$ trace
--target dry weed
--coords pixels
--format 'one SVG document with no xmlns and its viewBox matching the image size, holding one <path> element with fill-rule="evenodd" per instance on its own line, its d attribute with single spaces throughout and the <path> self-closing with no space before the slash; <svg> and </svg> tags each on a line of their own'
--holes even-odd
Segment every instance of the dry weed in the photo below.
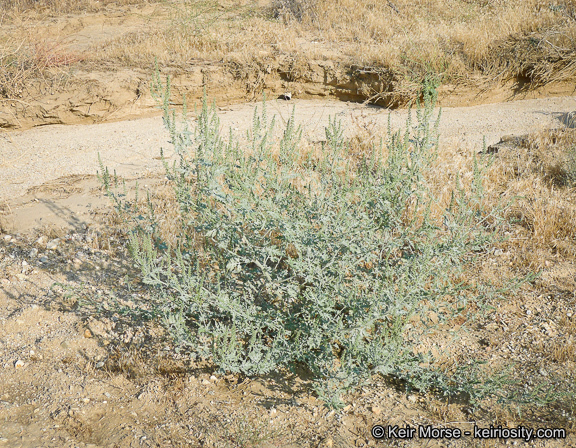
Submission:
<svg viewBox="0 0 576 448">
<path fill-rule="evenodd" d="M 7 15 L 19 15 L 25 13 L 36 15 L 57 15 L 84 12 L 98 12 L 106 9 L 111 5 L 141 5 L 149 2 L 146 0 L 44 0 L 40 1 L 36 0 L 1 0 L 0 5 Z"/>
<path fill-rule="evenodd" d="M 101 44 L 80 55 L 63 54 L 49 47 L 28 55 L 35 45 L 34 38 L 21 47 L 17 31 L 13 42 L 4 41 L 0 55 L 3 67 L 11 53 L 28 68 L 37 57 L 39 64 L 69 65 L 84 59 L 95 62 L 133 67 L 151 67 L 155 58 L 160 65 L 183 68 L 194 61 L 224 62 L 231 71 L 252 85 L 252 91 L 265 87 L 263 76 L 275 71 L 288 73 L 288 81 L 301 81 L 309 76 L 309 61 L 326 60 L 351 69 L 359 79 L 370 75 L 369 88 L 360 89 L 364 99 L 389 104 L 401 104 L 415 97 L 426 77 L 433 74 L 449 84 L 480 84 L 519 81 L 518 87 L 524 89 L 572 79 L 576 73 L 576 57 L 573 50 L 576 37 L 575 7 L 571 0 L 561 0 L 548 4 L 535 0 L 485 1 L 437 0 L 418 1 L 398 0 L 377 2 L 370 0 L 273 0 L 255 3 L 244 0 L 168 0 L 157 3 L 154 13 L 145 17 L 146 25 L 136 32 L 128 33 Z M 15 23 L 23 18 L 39 21 L 50 16 L 78 13 L 96 13 L 110 7 L 148 4 L 146 0 L 96 1 L 53 0 L 41 3 L 30 0 L 6 0 L 2 22 Z M 23 75 L 16 69 L 5 70 L 6 83 L 16 85 Z M 26 71 L 26 76 L 38 75 L 42 70 Z"/>
<path fill-rule="evenodd" d="M 19 40 L 9 38 L 3 42 L 0 34 L 0 43 L 4 44 L 0 54 L 0 99 L 11 101 L 26 98 L 34 95 L 31 89 L 32 81 L 43 80 L 45 85 L 56 85 L 66 77 L 66 72 L 68 67 L 85 59 L 82 55 L 65 49 L 60 42 L 37 38 L 31 31 Z"/>
</svg>

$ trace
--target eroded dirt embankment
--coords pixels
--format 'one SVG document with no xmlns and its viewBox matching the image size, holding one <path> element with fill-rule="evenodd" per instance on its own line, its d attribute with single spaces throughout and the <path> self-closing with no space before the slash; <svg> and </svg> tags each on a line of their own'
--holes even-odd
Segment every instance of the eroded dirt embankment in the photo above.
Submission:
<svg viewBox="0 0 576 448">
<path fill-rule="evenodd" d="M 329 98 L 360 103 L 366 103 L 395 108 L 407 99 L 394 89 L 395 82 L 392 75 L 369 68 L 349 66 L 345 64 L 331 61 L 307 61 L 299 64 L 292 60 L 272 61 L 268 64 L 256 63 L 252 66 L 234 66 L 217 62 L 193 62 L 184 69 L 168 69 L 163 71 L 163 76 L 169 75 L 171 79 L 174 102 L 180 103 L 184 94 L 191 103 L 200 100 L 205 88 L 209 97 L 219 104 L 231 104 L 259 99 L 264 91 L 269 98 L 279 98 L 290 92 L 292 98 L 299 99 Z M 151 69 L 120 69 L 109 71 L 104 68 L 85 67 L 76 71 L 66 82 L 47 86 L 40 81 L 29 84 L 27 98 L 0 101 L 0 129 L 24 129 L 51 124 L 84 124 L 124 120 L 159 114 L 157 105 L 150 93 L 150 85 L 153 73 Z M 439 103 L 443 106 L 470 106 L 505 101 L 570 95 L 574 93 L 574 85 L 570 83 L 551 84 L 539 89 L 525 91 L 519 81 L 478 93 L 478 88 L 446 85 L 440 88 Z"/>
<path fill-rule="evenodd" d="M 24 129 L 51 124 L 86 124 L 144 117 L 159 113 L 149 89 L 154 73 L 154 59 L 156 54 L 170 54 L 160 65 L 162 77 L 171 76 L 174 103 L 182 102 L 183 94 L 192 103 L 201 98 L 204 91 L 221 106 L 260 99 L 264 91 L 269 98 L 277 98 L 288 93 L 295 99 L 332 99 L 394 108 L 412 101 L 420 88 L 417 76 L 412 82 L 406 75 L 382 65 L 370 66 L 362 65 L 349 55 L 353 51 L 345 42 L 317 41 L 301 35 L 290 37 L 291 46 L 280 48 L 273 38 L 265 45 L 255 44 L 243 52 L 222 51 L 219 55 L 192 57 L 170 53 L 170 49 L 150 40 L 157 35 L 169 37 L 167 30 L 179 24 L 176 11 L 165 3 L 145 3 L 134 5 L 109 5 L 97 14 L 87 12 L 43 17 L 25 14 L 1 25 L 0 40 L 2 48 L 0 71 L 0 129 Z M 576 87 L 573 81 L 547 84 L 536 89 L 525 79 L 514 79 L 506 84 L 498 84 L 477 73 L 463 73 L 458 85 L 442 85 L 439 100 L 442 106 L 469 106 L 514 100 L 573 95 Z M 238 11 L 232 7 L 222 18 L 233 24 Z M 234 36 L 233 28 L 225 35 Z M 258 26 L 270 26 L 267 21 Z M 271 3 L 263 0 L 262 6 Z"/>
</svg>

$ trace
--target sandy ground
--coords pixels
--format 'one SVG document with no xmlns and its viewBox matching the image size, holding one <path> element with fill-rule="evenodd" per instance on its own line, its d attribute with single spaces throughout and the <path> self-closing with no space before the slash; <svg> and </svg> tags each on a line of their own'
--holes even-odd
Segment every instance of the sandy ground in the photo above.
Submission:
<svg viewBox="0 0 576 448">
<path fill-rule="evenodd" d="M 106 226 L 105 207 L 94 176 L 98 167 L 98 153 L 106 166 L 129 179 L 144 178 L 141 182 L 153 182 L 161 168 L 159 150 L 170 147 L 160 116 L 123 122 L 78 126 L 46 126 L 22 132 L 0 133 L 0 202 L 5 234 L 0 236 L 0 446 L 15 447 L 241 446 L 318 447 L 376 446 L 369 432 L 373 423 L 450 423 L 469 429 L 471 422 L 462 409 L 449 404 L 434 409 L 424 398 L 405 394 L 379 382 L 365 387 L 354 398 L 353 405 L 338 413 L 327 411 L 303 389 L 303 379 L 253 379 L 214 375 L 210 370 L 174 356 L 160 329 L 135 312 L 148 298 L 123 252 L 109 250 L 114 234 L 105 238 L 92 231 L 92 225 Z M 442 145 L 458 145 L 465 151 L 480 151 L 484 135 L 488 144 L 496 143 L 503 135 L 519 135 L 550 127 L 560 127 L 563 114 L 576 109 L 576 97 L 561 97 L 443 110 L 440 128 Z M 339 116 L 349 132 L 372 131 L 382 132 L 390 115 L 393 128 L 401 128 L 408 113 L 346 103 L 298 100 L 268 102 L 269 112 L 277 115 L 280 122 L 288 119 L 292 107 L 296 105 L 296 116 L 311 141 L 321 140 L 329 116 Z M 250 125 L 255 104 L 241 104 L 220 109 L 221 125 L 241 135 Z M 534 441 L 530 446 L 576 446 L 575 438 L 559 441 Z M 452 443 L 428 441 L 421 446 L 470 446 L 466 440 Z M 39 232 L 32 229 L 51 224 L 68 228 L 63 231 Z M 539 305 L 538 312 L 547 315 L 546 305 Z M 512 426 L 518 422 L 504 420 L 501 424 Z M 121 306 L 123 314 L 109 304 Z"/>
<path fill-rule="evenodd" d="M 163 126 L 161 116 L 111 123 L 66 126 L 62 125 L 40 127 L 21 132 L 3 132 L 0 137 L 0 202 L 21 196 L 32 188 L 68 175 L 94 175 L 98 167 L 98 154 L 109 169 L 126 178 L 141 177 L 161 170 L 160 147 L 170 154 L 168 135 Z M 488 145 L 498 142 L 503 135 L 521 135 L 542 129 L 563 126 L 561 119 L 563 115 L 576 109 L 576 97 L 556 97 L 468 107 L 443 108 L 440 124 L 441 144 L 456 145 L 464 149 L 481 149 L 484 136 Z M 388 110 L 377 107 L 332 101 L 299 100 L 291 101 L 274 100 L 268 102 L 269 114 L 277 115 L 277 123 L 285 122 L 290 116 L 292 107 L 296 107 L 296 119 L 304 128 L 306 138 L 315 141 L 324 139 L 324 128 L 330 116 L 338 116 L 349 133 L 365 130 L 384 132 L 390 115 L 393 129 L 401 129 L 407 118 L 407 110 Z M 243 135 L 250 126 L 255 106 L 261 108 L 260 103 L 249 103 L 220 108 L 219 115 L 225 136 L 229 127 L 238 135 Z"/>
</svg>

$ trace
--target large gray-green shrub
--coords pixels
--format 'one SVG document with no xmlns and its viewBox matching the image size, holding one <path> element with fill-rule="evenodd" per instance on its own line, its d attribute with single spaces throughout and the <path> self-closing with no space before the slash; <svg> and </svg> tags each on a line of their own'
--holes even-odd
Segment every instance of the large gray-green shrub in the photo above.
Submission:
<svg viewBox="0 0 576 448">
<path fill-rule="evenodd" d="M 425 90 L 425 107 L 418 110 L 416 123 L 408 122 L 404 132 L 390 133 L 382 146 L 351 156 L 339 121 L 331 119 L 320 156 L 301 150 L 301 133 L 292 115 L 279 139 L 273 137 L 274 122 L 269 123 L 264 103 L 260 114 L 255 110 L 253 125 L 245 139 L 222 138 L 216 113 L 204 101 L 192 131 L 185 120 L 180 126 L 169 106 L 169 83 L 164 87 L 157 77 L 154 92 L 163 101 L 165 126 L 169 129 L 178 161 L 165 169 L 174 190 L 175 202 L 167 206 L 178 208 L 178 229 L 170 245 L 162 235 L 163 211 L 152 202 L 146 215 L 114 196 L 130 227 L 130 249 L 144 280 L 163 304 L 164 322 L 179 347 L 191 355 L 209 359 L 223 371 L 256 375 L 287 368 L 306 368 L 315 378 L 315 390 L 328 405 L 339 405 L 342 392 L 377 373 L 405 379 L 420 387 L 463 388 L 461 375 L 455 384 L 433 368 L 435 362 L 413 350 L 428 324 L 431 309 L 446 323 L 465 307 L 467 295 L 453 282 L 472 250 L 480 248 L 490 235 L 482 225 L 480 168 L 478 164 L 471 189 L 455 188 L 453 199 L 437 223 L 429 213 L 436 200 L 427 187 L 426 176 L 436 157 L 437 134 L 430 124 L 433 118 L 434 89 Z M 103 177 L 111 195 L 109 175 Z"/>
</svg>

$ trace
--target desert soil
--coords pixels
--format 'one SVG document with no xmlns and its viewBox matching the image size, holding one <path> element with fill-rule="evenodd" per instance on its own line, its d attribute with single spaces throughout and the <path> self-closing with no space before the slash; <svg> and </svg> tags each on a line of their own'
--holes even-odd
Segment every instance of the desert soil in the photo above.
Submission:
<svg viewBox="0 0 576 448">
<path fill-rule="evenodd" d="M 329 411 L 308 393 L 306 377 L 243 378 L 215 374 L 208 366 L 193 364 L 175 354 L 161 328 L 142 311 L 148 297 L 109 223 L 108 206 L 97 183 L 98 154 L 107 167 L 132 183 L 136 179 L 152 187 L 161 181 L 160 147 L 165 148 L 169 157 L 170 144 L 160 116 L 125 121 L 87 125 L 57 125 L 0 133 L 0 205 L 2 229 L 0 239 L 0 446 L 14 447 L 251 446 L 376 446 L 369 432 L 373 424 L 433 423 L 469 429 L 473 423 L 465 408 L 448 403 L 432 406 L 425 396 L 410 395 L 377 380 L 352 396 L 352 405 L 339 412 Z M 562 127 L 562 116 L 576 109 L 576 97 L 555 97 L 469 107 L 443 108 L 440 126 L 441 146 L 456 145 L 463 151 L 481 151 L 484 136 L 489 146 L 505 135 L 523 135 L 540 129 Z M 268 110 L 281 122 L 287 120 L 294 105 L 298 122 L 304 126 L 306 140 L 320 141 L 329 116 L 338 116 L 349 132 L 377 135 L 386 128 L 389 115 L 393 129 L 400 129 L 407 118 L 407 110 L 392 110 L 335 101 L 268 101 Z M 256 103 L 220 107 L 221 126 L 241 136 L 250 125 Z M 568 441 L 532 441 L 531 446 L 576 446 L 572 435 Z M 447 441 L 430 442 L 426 446 L 449 446 Z M 452 445 L 467 447 L 465 439 Z M 537 313 L 547 314 L 541 305 Z M 501 424 L 515 425 L 514 419 Z"/>
<path fill-rule="evenodd" d="M 163 125 L 161 116 L 125 121 L 87 125 L 59 125 L 38 127 L 30 130 L 0 133 L 0 201 L 12 209 L 19 209 L 11 217 L 4 217 L 4 226 L 21 231 L 48 222 L 57 211 L 50 212 L 44 192 L 65 188 L 65 184 L 76 183 L 96 174 L 99 167 L 98 157 L 113 172 L 126 179 L 148 177 L 161 171 L 160 149 L 164 147 L 166 156 L 170 157 L 169 136 Z M 480 150 L 485 137 L 487 145 L 495 144 L 503 135 L 522 135 L 546 129 L 563 127 L 563 118 L 576 108 L 576 97 L 556 97 L 465 107 L 448 107 L 442 109 L 439 131 L 442 145 L 456 146 L 464 151 Z M 272 100 L 267 102 L 268 115 L 276 115 L 277 129 L 288 120 L 294 107 L 296 108 L 296 121 L 304 127 L 305 138 L 313 142 L 322 140 L 329 117 L 338 117 L 349 134 L 380 135 L 386 131 L 389 116 L 393 129 L 401 129 L 409 113 L 404 109 L 387 110 L 383 108 L 335 101 L 301 100 Z M 222 131 L 227 135 L 230 128 L 238 136 L 243 136 L 252 123 L 254 108 L 262 108 L 262 103 L 245 103 L 218 108 Z M 58 209 L 59 216 L 64 218 L 67 209 L 78 211 L 73 199 L 67 198 Z M 92 201 L 84 200 L 83 209 L 88 202 L 101 203 L 96 199 Z M 77 185 L 73 194 L 81 196 Z"/>
</svg>

